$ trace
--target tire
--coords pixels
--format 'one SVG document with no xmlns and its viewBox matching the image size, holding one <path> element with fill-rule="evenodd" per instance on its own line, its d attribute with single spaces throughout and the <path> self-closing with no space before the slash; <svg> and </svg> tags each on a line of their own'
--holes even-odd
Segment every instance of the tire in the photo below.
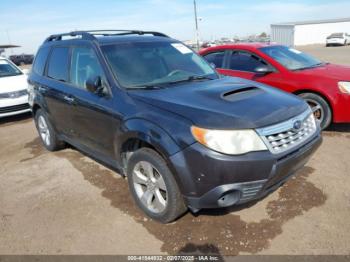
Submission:
<svg viewBox="0 0 350 262">
<path fill-rule="evenodd" d="M 172 222 L 187 211 L 182 195 L 172 173 L 163 158 L 158 153 L 151 149 L 147 148 L 142 148 L 133 153 L 128 161 L 127 170 L 127 177 L 130 191 L 138 207 L 148 216 L 153 219 L 162 223 L 167 223 Z"/>
<path fill-rule="evenodd" d="M 323 131 L 325 129 L 331 124 L 332 120 L 332 113 L 331 109 L 329 105 L 325 99 L 319 95 L 312 93 L 303 93 L 298 95 L 302 98 L 309 104 L 313 111 L 316 118 L 319 122 L 320 126 Z"/>
<path fill-rule="evenodd" d="M 39 134 L 39 136 L 45 148 L 50 151 L 56 151 L 64 148 L 65 147 L 65 143 L 64 142 L 59 140 L 55 131 L 47 116 L 43 110 L 39 109 L 38 109 L 35 114 L 35 124 Z"/>
</svg>

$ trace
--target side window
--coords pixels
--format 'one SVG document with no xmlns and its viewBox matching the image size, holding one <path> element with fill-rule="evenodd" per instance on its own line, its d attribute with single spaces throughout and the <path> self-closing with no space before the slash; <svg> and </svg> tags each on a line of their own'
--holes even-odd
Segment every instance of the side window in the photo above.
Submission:
<svg viewBox="0 0 350 262">
<path fill-rule="evenodd" d="M 50 56 L 48 69 L 47 76 L 53 79 L 54 79 L 67 82 L 68 80 L 68 68 L 69 52 L 69 48 L 65 47 L 54 47 L 52 51 Z"/>
<path fill-rule="evenodd" d="M 102 80 L 104 86 L 106 82 L 106 79 L 103 70 L 93 49 L 88 47 L 76 47 L 72 49 L 71 62 L 71 70 L 70 75 L 71 83 L 80 88 L 85 89 L 85 84 L 88 79 L 93 78 L 100 76 Z"/>
<path fill-rule="evenodd" d="M 218 52 L 210 53 L 204 56 L 205 59 L 210 63 L 211 63 L 215 64 L 216 68 L 221 68 L 223 67 L 223 63 L 225 52 L 223 51 Z"/>
<path fill-rule="evenodd" d="M 35 57 L 35 60 L 33 66 L 33 71 L 38 74 L 41 75 L 43 75 L 47 58 L 48 57 L 49 49 L 48 47 L 43 47 L 39 49 Z"/>
<path fill-rule="evenodd" d="M 247 52 L 238 51 L 231 54 L 230 63 L 229 68 L 232 70 L 254 72 L 257 67 L 262 66 L 266 66 L 267 64 L 259 58 L 256 56 L 252 54 Z"/>
</svg>

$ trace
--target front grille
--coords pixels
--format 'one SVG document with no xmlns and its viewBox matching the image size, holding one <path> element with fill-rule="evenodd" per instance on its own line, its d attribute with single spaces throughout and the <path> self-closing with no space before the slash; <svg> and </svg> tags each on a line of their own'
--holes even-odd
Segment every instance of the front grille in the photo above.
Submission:
<svg viewBox="0 0 350 262">
<path fill-rule="evenodd" d="M 27 95 L 28 95 L 28 94 L 27 90 L 22 90 L 18 91 L 5 93 L 1 93 L 0 95 L 0 99 L 17 98 Z"/>
<path fill-rule="evenodd" d="M 25 110 L 30 108 L 28 103 L 24 104 L 22 104 L 13 106 L 3 107 L 0 108 L 0 114 L 8 113 L 13 112 Z"/>
<path fill-rule="evenodd" d="M 242 189 L 241 190 L 242 194 L 239 202 L 241 203 L 244 202 L 248 201 L 256 197 L 257 195 L 261 190 L 263 186 L 266 182 L 268 180 L 260 180 L 262 181 L 257 181 L 245 183 L 242 185 Z"/>
<path fill-rule="evenodd" d="M 311 111 L 309 110 L 302 114 L 289 120 L 279 124 L 259 129 L 257 131 L 261 136 L 263 140 L 269 149 L 272 153 L 277 154 L 284 152 L 293 148 L 302 143 L 312 136 L 317 130 L 317 125 L 314 117 Z"/>
</svg>

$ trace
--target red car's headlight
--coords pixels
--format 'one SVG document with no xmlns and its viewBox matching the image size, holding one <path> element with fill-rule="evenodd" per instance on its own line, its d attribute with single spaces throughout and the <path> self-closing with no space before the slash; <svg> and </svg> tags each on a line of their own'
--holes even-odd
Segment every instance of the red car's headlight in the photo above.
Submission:
<svg viewBox="0 0 350 262">
<path fill-rule="evenodd" d="M 339 90 L 343 93 L 350 94 L 350 82 L 349 82 L 341 81 L 343 82 L 338 82 L 338 86 Z"/>
</svg>

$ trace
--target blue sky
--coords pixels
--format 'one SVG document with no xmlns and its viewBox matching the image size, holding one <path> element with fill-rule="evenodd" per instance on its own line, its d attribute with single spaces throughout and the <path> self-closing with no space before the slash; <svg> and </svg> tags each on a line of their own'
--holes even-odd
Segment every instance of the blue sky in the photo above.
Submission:
<svg viewBox="0 0 350 262">
<path fill-rule="evenodd" d="M 0 13 L 0 44 L 8 44 L 8 34 L 12 44 L 20 44 L 22 48 L 12 51 L 16 53 L 29 52 L 35 52 L 46 36 L 55 33 L 75 30 L 94 29 L 135 29 L 160 31 L 180 40 L 194 39 L 194 33 L 193 4 L 192 0 L 87 0 L 83 1 L 73 0 L 50 1 L 46 0 L 1 0 Z M 199 22 L 201 38 L 205 39 L 218 38 L 224 36 L 231 37 L 235 35 L 244 36 L 265 31 L 269 32 L 271 23 L 305 20 L 339 18 L 350 17 L 350 0 L 297 0 L 291 1 L 223 0 L 197 0 L 199 16 L 203 19 Z"/>
</svg>

